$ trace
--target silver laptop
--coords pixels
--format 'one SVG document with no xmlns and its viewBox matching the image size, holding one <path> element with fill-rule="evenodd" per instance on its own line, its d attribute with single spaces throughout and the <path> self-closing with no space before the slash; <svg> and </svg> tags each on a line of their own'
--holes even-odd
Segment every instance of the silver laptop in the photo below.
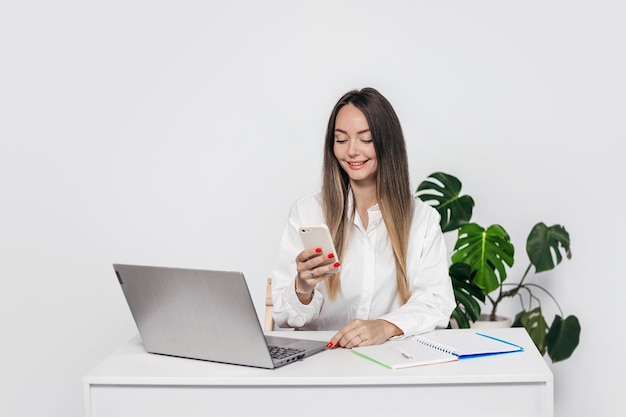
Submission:
<svg viewBox="0 0 626 417">
<path fill-rule="evenodd" d="M 326 349 L 326 342 L 265 335 L 260 324 L 244 275 L 240 272 L 204 270 L 119 264 L 112 265 L 147 351 L 151 353 L 263 368 L 276 368 L 296 361 Z"/>
</svg>

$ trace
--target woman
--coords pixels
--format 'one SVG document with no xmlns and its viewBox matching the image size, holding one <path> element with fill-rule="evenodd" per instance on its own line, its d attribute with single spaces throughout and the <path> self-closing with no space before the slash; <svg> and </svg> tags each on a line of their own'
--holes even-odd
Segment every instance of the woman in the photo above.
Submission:
<svg viewBox="0 0 626 417">
<path fill-rule="evenodd" d="M 339 346 L 348 348 L 382 343 L 391 337 L 408 336 L 446 326 L 455 304 L 448 268 L 445 244 L 439 224 L 440 217 L 434 208 L 414 198 L 410 187 L 407 152 L 400 123 L 390 103 L 375 88 L 349 91 L 337 102 L 330 116 L 325 139 L 322 192 L 302 197 L 292 206 L 282 238 L 276 265 L 272 273 L 273 314 L 277 325 L 305 330 L 339 330 L 328 343 L 329 347 Z M 338 253 L 325 255 L 319 248 L 303 248 L 297 230 L 303 225 L 328 224 Z"/>
</svg>

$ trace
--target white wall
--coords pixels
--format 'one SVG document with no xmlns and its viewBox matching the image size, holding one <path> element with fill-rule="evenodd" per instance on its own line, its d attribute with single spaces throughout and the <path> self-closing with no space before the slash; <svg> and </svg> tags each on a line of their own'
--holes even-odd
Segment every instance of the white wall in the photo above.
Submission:
<svg viewBox="0 0 626 417">
<path fill-rule="evenodd" d="M 265 279 L 270 270 L 281 228 L 291 201 L 319 186 L 322 139 L 331 105 L 348 89 L 373 85 L 386 95 L 399 113 L 409 146 L 413 185 L 438 169 L 457 175 L 476 202 L 474 220 L 482 224 L 501 223 L 513 237 L 520 257 L 512 275 L 518 277 L 526 266 L 524 243 L 528 231 L 538 221 L 564 224 L 571 234 L 573 258 L 548 275 L 546 285 L 554 292 L 566 314 L 577 314 L 583 327 L 580 347 L 568 361 L 554 364 L 556 416 L 624 415 L 619 381 L 625 370 L 622 359 L 621 310 L 625 289 L 619 242 L 623 238 L 624 166 L 617 142 L 624 142 L 625 80 L 623 4 L 604 1 L 472 1 L 424 2 L 402 1 L 249 1 L 217 2 L 111 1 L 102 2 L 60 1 L 4 2 L 0 7 L 0 329 L 0 416 L 82 416 L 81 375 L 137 332 L 110 267 L 113 262 L 243 270 L 261 313 Z"/>
</svg>

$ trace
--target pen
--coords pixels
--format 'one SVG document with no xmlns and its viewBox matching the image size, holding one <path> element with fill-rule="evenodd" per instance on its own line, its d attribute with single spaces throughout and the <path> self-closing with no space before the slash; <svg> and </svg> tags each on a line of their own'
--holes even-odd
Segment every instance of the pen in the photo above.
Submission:
<svg viewBox="0 0 626 417">
<path fill-rule="evenodd" d="M 399 347 L 397 346 L 393 346 L 396 351 L 398 352 L 403 356 L 408 359 L 412 359 L 413 357 L 411 354 L 405 351 Z"/>
</svg>

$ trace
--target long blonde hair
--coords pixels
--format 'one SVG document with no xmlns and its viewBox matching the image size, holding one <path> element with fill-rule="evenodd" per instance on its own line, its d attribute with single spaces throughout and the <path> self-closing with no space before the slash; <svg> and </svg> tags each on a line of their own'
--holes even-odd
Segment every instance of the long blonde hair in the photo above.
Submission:
<svg viewBox="0 0 626 417">
<path fill-rule="evenodd" d="M 412 221 L 414 200 L 411 192 L 406 147 L 399 119 L 389 101 L 374 88 L 364 88 L 360 90 L 352 90 L 342 96 L 333 109 L 328 124 L 325 140 L 323 163 L 322 196 L 322 207 L 325 220 L 332 234 L 337 251 L 337 257 L 341 260 L 348 238 L 349 225 L 354 221 L 356 204 L 349 204 L 350 184 L 348 175 L 340 166 L 334 154 L 335 128 L 335 120 L 340 109 L 350 102 L 365 115 L 372 136 L 378 164 L 377 177 L 377 201 L 392 244 L 396 268 L 397 289 L 402 305 L 410 298 L 407 277 L 407 256 L 410 226 Z M 325 280 L 327 292 L 330 298 L 334 300 L 341 291 L 340 272 Z"/>
</svg>

